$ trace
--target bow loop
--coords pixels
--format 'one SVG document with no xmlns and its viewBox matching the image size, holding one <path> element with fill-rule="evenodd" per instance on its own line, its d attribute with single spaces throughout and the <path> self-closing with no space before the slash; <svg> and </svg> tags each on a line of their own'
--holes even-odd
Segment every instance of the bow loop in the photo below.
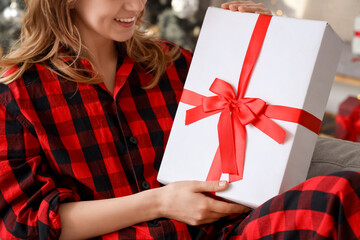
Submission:
<svg viewBox="0 0 360 240">
<path fill-rule="evenodd" d="M 229 103 L 221 96 L 213 96 L 211 97 L 207 97 L 202 99 L 202 104 L 203 110 L 205 113 L 209 113 L 213 112 L 216 113 L 220 111 L 221 111 L 227 107 L 228 107 Z"/>
<path fill-rule="evenodd" d="M 238 110 L 235 110 L 234 112 L 244 126 L 249 124 L 256 120 L 259 115 L 262 114 L 266 105 L 266 102 L 258 98 L 245 98 L 239 100 L 239 105 Z"/>
<path fill-rule="evenodd" d="M 210 87 L 209 90 L 214 93 L 218 95 L 222 96 L 226 99 L 231 99 L 235 100 L 236 98 L 236 96 L 233 87 L 227 82 L 221 79 L 217 78 L 216 78 Z"/>
<path fill-rule="evenodd" d="M 203 110 L 204 112 L 208 113 L 212 112 L 216 113 L 223 110 L 228 109 L 230 110 L 231 114 L 236 114 L 240 121 L 243 126 L 247 125 L 252 122 L 256 120 L 257 116 L 261 114 L 266 105 L 266 102 L 258 98 L 244 98 L 236 99 L 236 95 L 232 85 L 222 79 L 216 78 L 210 87 L 210 91 L 218 95 L 216 96 L 203 98 L 202 102 Z"/>
</svg>

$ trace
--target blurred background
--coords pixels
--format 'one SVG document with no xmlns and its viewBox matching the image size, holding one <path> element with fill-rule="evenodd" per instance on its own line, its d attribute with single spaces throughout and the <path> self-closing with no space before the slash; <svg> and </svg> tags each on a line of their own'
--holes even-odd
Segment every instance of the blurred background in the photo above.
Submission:
<svg viewBox="0 0 360 240">
<path fill-rule="evenodd" d="M 324 118 L 322 131 L 324 135 L 339 137 L 336 128 L 344 127 L 343 121 L 340 125 L 341 115 L 351 115 L 355 122 L 360 116 L 352 116 L 360 113 L 360 0 L 254 0 L 264 4 L 272 11 L 273 15 L 286 17 L 310 19 L 327 21 L 340 36 L 344 41 L 344 48 L 331 93 Z M 194 50 L 206 10 L 210 6 L 218 7 L 227 0 L 148 0 L 147 6 L 146 17 L 147 22 L 144 28 L 151 33 L 157 34 L 159 38 L 171 41 L 189 50 Z M 0 52 L 6 53 L 17 38 L 21 27 L 21 18 L 25 7 L 24 0 L 0 0 Z M 358 124 L 359 140 L 360 138 L 360 119 Z M 346 102 L 350 97 L 352 100 L 352 105 Z M 344 114 L 344 108 L 347 109 Z"/>
</svg>

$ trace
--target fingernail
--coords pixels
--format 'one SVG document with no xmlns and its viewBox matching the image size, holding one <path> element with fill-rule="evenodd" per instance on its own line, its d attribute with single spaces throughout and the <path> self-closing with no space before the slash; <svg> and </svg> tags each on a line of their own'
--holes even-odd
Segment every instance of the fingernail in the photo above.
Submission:
<svg viewBox="0 0 360 240">
<path fill-rule="evenodd" d="M 224 187 L 225 186 L 227 182 L 225 181 L 219 181 L 219 185 L 220 187 Z"/>
</svg>

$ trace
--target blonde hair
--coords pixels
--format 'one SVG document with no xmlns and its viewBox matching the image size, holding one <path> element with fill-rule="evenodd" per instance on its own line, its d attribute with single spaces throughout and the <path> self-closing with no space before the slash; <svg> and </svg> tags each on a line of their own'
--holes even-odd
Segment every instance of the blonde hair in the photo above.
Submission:
<svg viewBox="0 0 360 240">
<path fill-rule="evenodd" d="M 0 64 L 0 74 L 2 75 L 10 69 L 16 66 L 16 70 L 7 76 L 0 78 L 0 82 L 7 84 L 21 77 L 24 72 L 35 64 L 41 64 L 70 81 L 94 84 L 102 82 L 102 77 L 95 72 L 90 73 L 80 64 L 79 60 L 85 59 L 89 60 L 86 48 L 82 45 L 80 36 L 72 21 L 71 14 L 71 8 L 76 0 L 68 0 L 64 1 L 54 0 L 25 0 L 27 7 L 19 40 L 9 54 L 1 59 Z M 118 49 L 123 51 L 138 64 L 149 72 L 153 74 L 153 81 L 148 85 L 143 88 L 151 88 L 155 86 L 166 69 L 166 67 L 178 57 L 180 53 L 179 49 L 176 47 L 169 50 L 165 50 L 163 45 L 153 36 L 149 36 L 140 30 L 140 26 L 143 22 L 141 16 L 139 21 L 136 22 L 137 27 L 133 36 L 130 40 L 122 43 L 118 42 Z"/>
</svg>

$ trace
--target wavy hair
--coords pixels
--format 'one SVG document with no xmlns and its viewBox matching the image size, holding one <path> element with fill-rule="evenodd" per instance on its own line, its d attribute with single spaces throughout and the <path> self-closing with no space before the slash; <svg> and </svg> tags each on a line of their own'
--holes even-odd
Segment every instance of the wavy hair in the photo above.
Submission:
<svg viewBox="0 0 360 240">
<path fill-rule="evenodd" d="M 0 73 L 3 78 L 0 78 L 0 82 L 7 84 L 21 77 L 24 72 L 35 64 L 42 64 L 59 75 L 70 81 L 94 84 L 102 82 L 102 77 L 95 72 L 91 73 L 80 64 L 80 60 L 90 58 L 86 48 L 82 43 L 79 32 L 73 23 L 71 15 L 71 7 L 77 0 L 25 0 L 26 4 L 26 11 L 19 39 L 10 52 L 0 60 Z M 132 38 L 125 42 L 118 42 L 118 51 L 122 51 L 153 75 L 153 81 L 143 88 L 153 88 L 158 82 L 160 77 L 165 71 L 166 67 L 178 57 L 180 53 L 179 48 L 176 47 L 167 51 L 155 37 L 144 33 L 140 28 L 143 22 L 144 11 L 136 24 L 137 27 Z M 11 71 L 10 75 L 4 76 L 5 72 L 15 67 L 16 71 Z"/>
</svg>

